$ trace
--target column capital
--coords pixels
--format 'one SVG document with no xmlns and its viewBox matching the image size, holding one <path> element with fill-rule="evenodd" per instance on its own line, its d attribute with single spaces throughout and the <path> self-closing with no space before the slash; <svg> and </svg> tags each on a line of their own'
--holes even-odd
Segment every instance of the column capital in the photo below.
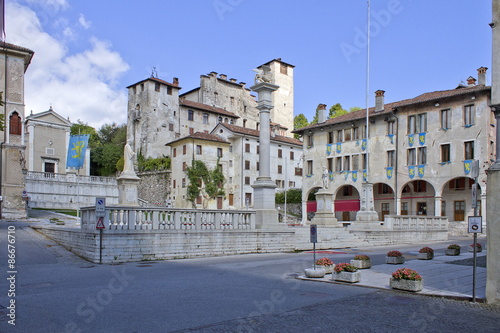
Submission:
<svg viewBox="0 0 500 333">
<path fill-rule="evenodd" d="M 497 105 L 490 105 L 491 108 L 493 113 L 494 113 L 496 119 L 499 119 L 500 117 L 500 104 L 495 104 Z"/>
</svg>

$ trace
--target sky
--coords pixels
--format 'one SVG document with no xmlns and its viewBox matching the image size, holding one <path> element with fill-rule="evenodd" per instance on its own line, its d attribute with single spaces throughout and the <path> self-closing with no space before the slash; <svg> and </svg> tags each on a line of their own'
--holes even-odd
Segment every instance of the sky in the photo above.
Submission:
<svg viewBox="0 0 500 333">
<path fill-rule="evenodd" d="M 26 114 L 46 111 L 50 108 L 73 122 L 81 121 L 98 129 L 104 124 L 126 124 L 127 102 L 127 86 L 150 77 L 154 68 L 159 78 L 169 82 L 178 76 L 182 93 L 199 86 L 200 76 L 214 71 L 251 86 L 254 79 L 253 69 L 273 59 L 280 58 L 285 62 L 294 65 L 295 115 L 302 113 L 311 121 L 318 104 L 333 105 L 340 102 L 344 109 L 363 107 L 374 105 L 374 92 L 379 89 L 385 90 L 385 103 L 415 97 L 426 92 L 454 88 L 471 76 L 477 78 L 477 69 L 482 66 L 491 67 L 491 0 L 370 0 L 370 48 L 367 44 L 368 0 L 358 0 L 129 0 L 6 0 L 6 42 L 32 49 L 35 53 L 25 77 L 25 96 Z M 367 53 L 370 60 L 367 80 Z M 490 85 L 490 71 L 486 82 Z"/>
</svg>

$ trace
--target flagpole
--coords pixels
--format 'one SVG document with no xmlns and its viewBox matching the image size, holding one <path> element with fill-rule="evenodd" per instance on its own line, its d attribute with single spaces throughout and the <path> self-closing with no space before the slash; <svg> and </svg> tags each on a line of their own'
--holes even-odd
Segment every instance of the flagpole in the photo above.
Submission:
<svg viewBox="0 0 500 333">
<path fill-rule="evenodd" d="M 365 136 L 366 142 L 366 182 L 369 182 L 369 84 L 370 62 L 370 0 L 367 0 L 367 48 L 366 71 L 366 99 L 365 103 L 366 107 L 366 132 Z"/>
</svg>

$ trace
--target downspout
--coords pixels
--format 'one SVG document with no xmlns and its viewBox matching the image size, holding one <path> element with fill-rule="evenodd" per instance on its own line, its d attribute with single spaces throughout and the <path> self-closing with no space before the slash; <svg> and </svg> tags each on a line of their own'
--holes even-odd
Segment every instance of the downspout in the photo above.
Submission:
<svg viewBox="0 0 500 333">
<path fill-rule="evenodd" d="M 3 99 L 4 123 L 3 134 L 4 132 L 3 140 L 0 144 L 0 201 L 0 219 L 2 218 L 3 208 L 3 196 L 2 198 L 3 192 L 2 193 L 3 186 L 3 178 L 2 176 L 4 171 L 3 164 L 3 146 L 6 141 L 6 137 L 7 107 L 7 103 L 6 99 L 7 93 L 7 77 L 8 73 L 7 68 L 7 53 L 5 45 L 5 42 L 1 42 L 3 43 L 4 61 L 4 90 Z"/>
</svg>

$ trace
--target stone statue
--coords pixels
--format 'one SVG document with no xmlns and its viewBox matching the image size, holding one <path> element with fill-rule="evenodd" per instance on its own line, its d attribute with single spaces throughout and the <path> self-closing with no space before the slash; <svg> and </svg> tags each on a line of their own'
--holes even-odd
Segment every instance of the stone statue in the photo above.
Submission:
<svg viewBox="0 0 500 333">
<path fill-rule="evenodd" d="M 256 72 L 255 77 L 255 84 L 261 83 L 264 82 L 272 83 L 271 70 L 270 66 L 266 65 L 263 65 L 256 69 L 253 69 L 254 72 Z"/>
<path fill-rule="evenodd" d="M 323 183 L 323 187 L 324 189 L 328 189 L 329 177 L 329 172 L 327 168 L 325 167 L 324 166 L 322 178 Z"/>
<path fill-rule="evenodd" d="M 136 154 L 132 149 L 130 145 L 130 141 L 127 141 L 127 142 L 124 148 L 124 165 L 123 174 L 131 174 L 135 175 L 134 166 L 134 158 Z"/>
</svg>

